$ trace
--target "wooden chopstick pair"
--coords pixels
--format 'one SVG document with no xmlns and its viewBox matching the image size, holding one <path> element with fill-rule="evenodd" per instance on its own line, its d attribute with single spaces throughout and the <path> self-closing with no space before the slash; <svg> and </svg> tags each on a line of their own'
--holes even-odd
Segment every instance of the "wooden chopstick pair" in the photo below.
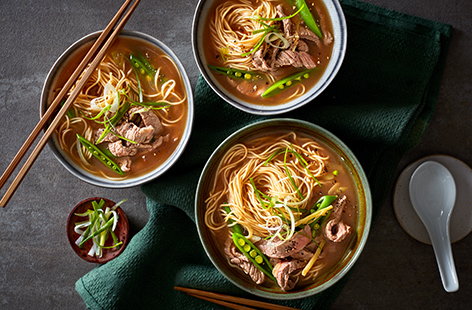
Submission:
<svg viewBox="0 0 472 310">
<path fill-rule="evenodd" d="M 191 296 L 198 298 L 224 306 L 231 309 L 242 310 L 255 310 L 258 308 L 276 310 L 298 310 L 300 309 L 270 303 L 253 300 L 245 298 L 238 297 L 200 290 L 176 286 L 174 288 L 175 290 L 184 292 Z"/>
<path fill-rule="evenodd" d="M 44 134 L 9 187 L 0 201 L 0 207 L 5 207 L 8 202 L 27 173 L 57 126 L 69 108 L 80 92 L 87 80 L 99 64 L 108 49 L 112 44 L 138 5 L 141 0 L 126 0 L 90 49 L 42 117 L 6 169 L 0 179 L 0 189 L 2 188 L 22 159 L 48 121 L 50 120 L 62 101 L 64 97 L 73 85 L 76 85 L 75 89 L 67 99 L 59 111 L 54 118 Z M 87 67 L 88 63 L 91 66 Z"/>
</svg>

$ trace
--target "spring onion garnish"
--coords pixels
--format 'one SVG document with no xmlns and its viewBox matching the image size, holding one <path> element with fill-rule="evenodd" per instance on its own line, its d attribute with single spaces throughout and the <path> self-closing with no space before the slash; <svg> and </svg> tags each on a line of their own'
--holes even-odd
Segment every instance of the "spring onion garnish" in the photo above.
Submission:
<svg viewBox="0 0 472 310">
<path fill-rule="evenodd" d="M 126 102 L 105 125 L 105 127 L 100 137 L 97 139 L 96 144 L 97 144 L 101 143 L 106 136 L 117 123 L 121 120 L 124 115 L 128 110 L 130 106 L 130 102 Z"/>
<path fill-rule="evenodd" d="M 92 201 L 92 208 L 83 213 L 75 213 L 76 216 L 81 217 L 88 217 L 88 220 L 75 223 L 74 231 L 80 235 L 75 243 L 81 249 L 87 241 L 92 241 L 92 245 L 90 250 L 88 253 L 89 256 L 95 256 L 99 258 L 103 256 L 103 249 L 109 249 L 119 247 L 123 242 L 119 241 L 115 233 L 114 232 L 117 226 L 119 219 L 118 213 L 116 211 L 119 205 L 120 205 L 127 200 L 123 200 L 111 207 L 104 208 L 105 202 L 102 198 L 100 201 Z M 110 235 L 113 240 L 112 245 L 105 246 L 105 245 Z"/>
<path fill-rule="evenodd" d="M 287 155 L 289 151 L 289 148 L 286 148 L 284 156 L 284 165 L 285 171 L 291 183 L 295 189 L 297 193 L 300 197 L 302 199 L 304 199 L 304 197 L 302 193 L 300 191 L 293 178 L 287 165 Z"/>
<path fill-rule="evenodd" d="M 264 202 L 261 196 L 262 192 L 258 190 L 253 179 L 254 178 L 250 178 L 250 180 L 251 186 L 252 186 L 257 198 L 261 204 L 264 209 L 266 209 L 268 208 L 267 203 Z"/>
<path fill-rule="evenodd" d="M 299 13 L 306 7 L 306 3 L 302 4 L 296 12 L 288 16 L 281 17 L 277 18 L 268 18 L 261 17 L 259 16 L 253 18 L 257 20 L 268 21 L 282 21 L 288 19 L 290 19 L 294 17 Z"/>
<path fill-rule="evenodd" d="M 293 154 L 299 159 L 301 164 L 304 168 L 308 175 L 313 178 L 313 179 L 317 185 L 322 186 L 322 185 L 318 180 L 311 172 L 308 168 L 308 163 L 304 157 L 299 153 L 297 152 L 293 146 L 287 151 Z M 264 163 L 265 166 L 267 166 L 269 162 L 279 155 L 285 153 L 285 149 L 280 149 L 278 150 L 277 150 L 269 156 L 269 157 Z"/>
<path fill-rule="evenodd" d="M 142 102 L 130 101 L 131 105 L 134 106 L 140 106 L 156 110 L 161 109 L 163 109 L 171 107 L 172 106 L 168 103 L 164 102 Z"/>
<path fill-rule="evenodd" d="M 266 36 L 269 31 L 267 30 L 266 29 L 265 33 L 253 48 L 249 51 L 240 55 L 243 57 L 245 57 L 250 55 L 256 52 L 261 46 L 264 42 Z"/>
<path fill-rule="evenodd" d="M 264 39 L 266 43 L 270 45 L 275 48 L 283 49 L 287 49 L 290 45 L 290 44 L 286 38 L 281 34 L 276 32 L 271 32 L 267 34 Z M 282 44 L 276 45 L 271 42 L 278 41 L 279 39 Z"/>
</svg>

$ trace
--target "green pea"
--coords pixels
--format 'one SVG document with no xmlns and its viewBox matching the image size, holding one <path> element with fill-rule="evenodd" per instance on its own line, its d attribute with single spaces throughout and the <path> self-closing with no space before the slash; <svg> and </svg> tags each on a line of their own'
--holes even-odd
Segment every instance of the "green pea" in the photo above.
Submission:
<svg viewBox="0 0 472 310">
<path fill-rule="evenodd" d="M 257 257 L 257 252 L 255 250 L 251 250 L 249 253 L 250 256 L 254 258 L 256 255 Z"/>
<path fill-rule="evenodd" d="M 286 86 L 291 86 L 293 82 L 292 81 L 288 81 L 286 84 Z"/>
<path fill-rule="evenodd" d="M 233 74 L 237 77 L 241 77 L 242 75 L 242 73 L 238 71 Z"/>
<path fill-rule="evenodd" d="M 251 249 L 250 245 L 246 244 L 245 244 L 243 248 L 243 249 L 245 252 L 249 252 Z"/>
<path fill-rule="evenodd" d="M 339 173 L 339 171 L 337 170 L 335 170 L 331 173 L 335 176 L 337 176 Z"/>
<path fill-rule="evenodd" d="M 248 80 L 252 78 L 251 74 L 247 73 L 244 75 L 244 79 Z"/>
<path fill-rule="evenodd" d="M 263 262 L 263 258 L 262 257 L 258 255 L 259 256 L 257 256 L 254 258 L 256 262 L 256 263 L 261 264 Z"/>
<path fill-rule="evenodd" d="M 284 85 L 283 84 L 277 87 L 280 89 L 284 89 Z"/>
<path fill-rule="evenodd" d="M 242 239 L 238 239 L 237 241 L 240 246 L 244 246 L 246 244 L 244 240 Z"/>
<path fill-rule="evenodd" d="M 308 79 L 310 75 L 307 73 L 302 76 L 306 79 Z"/>
</svg>

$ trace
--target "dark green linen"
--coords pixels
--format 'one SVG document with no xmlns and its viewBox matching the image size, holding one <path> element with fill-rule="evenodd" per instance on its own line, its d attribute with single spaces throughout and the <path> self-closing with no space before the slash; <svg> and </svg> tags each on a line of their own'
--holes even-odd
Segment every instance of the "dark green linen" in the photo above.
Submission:
<svg viewBox="0 0 472 310">
<path fill-rule="evenodd" d="M 322 95 L 302 108 L 280 116 L 302 119 L 315 123 L 331 131 L 345 142 L 359 159 L 369 179 L 375 208 L 380 206 L 391 185 L 394 171 L 403 153 L 416 143 L 431 119 L 438 91 L 440 75 L 451 30 L 450 26 L 402 14 L 353 0 L 342 1 L 348 28 L 348 46 L 343 66 L 335 79 Z M 256 299 L 232 285 L 213 266 L 205 254 L 194 225 L 194 194 L 200 172 L 213 150 L 231 133 L 247 124 L 267 118 L 241 112 L 223 101 L 200 78 L 196 86 L 194 127 L 190 141 L 184 153 L 175 166 L 157 180 L 143 186 L 150 218 L 145 227 L 134 236 L 124 253 L 112 261 L 93 270 L 77 281 L 76 288 L 90 309 L 213 309 L 217 306 L 172 290 L 174 285 L 213 291 Z M 281 303 L 303 309 L 327 308 L 341 288 L 342 282 L 314 297 Z"/>
</svg>

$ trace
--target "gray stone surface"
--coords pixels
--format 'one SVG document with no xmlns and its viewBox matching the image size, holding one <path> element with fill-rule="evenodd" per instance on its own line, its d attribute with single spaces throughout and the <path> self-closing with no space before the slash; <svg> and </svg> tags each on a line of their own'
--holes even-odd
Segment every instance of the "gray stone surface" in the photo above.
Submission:
<svg viewBox="0 0 472 310">
<path fill-rule="evenodd" d="M 63 168 L 46 147 L 36 162 L 6 209 L 0 210 L 0 309 L 85 309 L 84 305 L 74 288 L 75 281 L 94 266 L 79 259 L 69 247 L 65 233 L 65 222 L 69 211 L 74 204 L 84 198 L 98 195 L 117 200 L 125 197 L 130 200 L 126 208 L 135 231 L 146 223 L 145 198 L 138 188 L 115 190 L 94 187 L 76 179 Z M 102 28 L 122 1 L 70 0 L 66 1 L 0 0 L 0 170 L 3 171 L 38 120 L 38 107 L 42 84 L 50 67 L 63 50 L 80 37 Z M 390 197 L 378 212 L 366 248 L 354 268 L 346 285 L 332 308 L 366 309 L 411 308 L 438 309 L 462 309 L 472 307 L 472 265 L 470 258 L 472 247 L 472 235 L 452 246 L 460 282 L 460 292 L 448 294 L 443 291 L 431 247 L 418 243 L 407 235 L 395 220 Z M 367 0 L 373 3 L 406 13 L 451 24 L 455 28 L 434 120 L 419 145 L 406 154 L 398 168 L 397 174 L 410 162 L 426 155 L 440 153 L 452 155 L 472 166 L 472 113 L 471 96 L 472 6 L 469 0 Z M 197 0 L 159 1 L 143 0 L 126 27 L 147 33 L 167 43 L 182 61 L 194 84 L 198 74 L 190 46 L 190 27 Z"/>
</svg>

